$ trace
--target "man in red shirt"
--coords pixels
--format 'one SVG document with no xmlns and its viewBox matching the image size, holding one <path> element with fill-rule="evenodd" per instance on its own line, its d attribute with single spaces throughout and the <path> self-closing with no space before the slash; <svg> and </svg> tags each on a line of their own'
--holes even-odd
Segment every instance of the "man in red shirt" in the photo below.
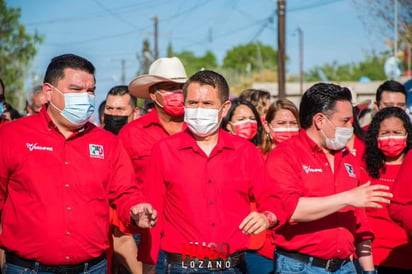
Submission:
<svg viewBox="0 0 412 274">
<path fill-rule="evenodd" d="M 166 259 L 158 262 L 172 273 L 186 272 L 207 273 L 214 271 L 221 273 L 244 273 L 244 250 L 248 248 L 250 234 L 257 234 L 275 225 L 284 218 L 281 203 L 274 190 L 268 183 L 262 158 L 255 146 L 246 140 L 220 129 L 220 122 L 230 108 L 229 88 L 225 79 L 220 75 L 212 71 L 204 70 L 193 75 L 183 87 L 185 99 L 185 118 L 188 128 L 184 131 L 159 141 L 153 148 L 147 179 L 149 183 L 149 200 L 159 209 L 159 226 L 155 229 L 161 229 L 161 248 L 166 254 Z M 250 198 L 255 197 L 259 212 L 250 212 Z"/>
<path fill-rule="evenodd" d="M 148 188 L 147 182 L 144 178 L 148 167 L 149 159 L 153 145 L 160 140 L 183 130 L 185 127 L 183 120 L 184 109 L 182 87 L 187 78 L 184 66 L 178 58 L 173 57 L 171 58 L 161 58 L 152 63 L 149 70 L 149 74 L 140 76 L 133 80 L 129 85 L 129 92 L 136 97 L 154 101 L 154 109 L 145 115 L 138 119 L 125 125 L 119 133 L 120 139 L 133 162 L 135 172 L 136 180 L 140 185 L 145 184 L 144 187 L 145 192 Z M 139 250 L 139 258 L 144 264 L 144 273 L 154 273 L 154 267 L 156 262 L 156 258 L 151 258 L 150 253 L 151 246 L 158 245 L 159 243 L 152 242 L 147 232 L 143 232 L 140 238 Z"/>
<path fill-rule="evenodd" d="M 277 146 L 268 157 L 266 164 L 272 184 L 282 192 L 282 200 L 290 222 L 275 232 L 276 256 L 276 273 L 287 271 L 301 271 L 307 273 L 355 273 L 355 269 L 349 258 L 356 251 L 364 273 L 375 273 L 369 242 L 373 239 L 363 207 L 382 207 L 379 203 L 389 203 L 388 197 L 393 196 L 386 191 L 387 186 L 366 184 L 358 187 L 358 169 L 353 156 L 345 146 L 353 135 L 351 95 L 349 89 L 333 84 L 320 83 L 313 86 L 303 94 L 300 106 L 300 120 L 303 129 L 298 136 Z"/>
<path fill-rule="evenodd" d="M 137 226 L 147 228 L 155 225 L 157 213 L 150 204 L 144 203 L 141 191 L 135 183 L 133 169 L 129 158 L 115 136 L 95 126 L 88 121 L 94 110 L 94 100 L 95 84 L 94 67 L 87 59 L 71 54 L 65 54 L 52 59 L 46 71 L 43 87 L 43 91 L 48 102 L 38 115 L 28 116 L 0 128 L 0 210 L 2 214 L 2 232 L 0 238 L 0 246 L 6 250 L 6 258 L 5 273 L 22 272 L 26 269 L 39 273 L 106 273 L 105 251 L 109 244 L 109 204 L 115 207 L 120 218 L 125 225 L 130 228 Z"/>
</svg>

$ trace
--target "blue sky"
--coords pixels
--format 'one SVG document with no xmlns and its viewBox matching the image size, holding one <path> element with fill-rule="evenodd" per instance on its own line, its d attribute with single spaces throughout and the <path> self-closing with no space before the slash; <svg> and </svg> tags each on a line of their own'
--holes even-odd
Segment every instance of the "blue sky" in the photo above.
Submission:
<svg viewBox="0 0 412 274">
<path fill-rule="evenodd" d="M 153 16 L 159 17 L 159 57 L 165 56 L 168 43 L 171 42 L 175 51 L 189 50 L 200 56 L 210 49 L 218 58 L 220 63 L 226 51 L 237 45 L 251 42 L 257 40 L 277 48 L 277 17 L 273 23 L 266 24 L 267 20 L 276 11 L 276 1 L 270 0 L 89 0 L 6 0 L 8 7 L 21 7 L 21 17 L 20 22 L 27 26 L 29 32 L 37 31 L 45 37 L 45 41 L 39 48 L 38 54 L 33 63 L 26 82 L 31 83 L 30 75 L 37 75 L 41 79 L 49 61 L 54 56 L 65 53 L 75 53 L 87 58 L 96 65 L 97 93 L 97 102 L 100 102 L 110 88 L 121 83 L 121 59 L 126 61 L 126 83 L 132 80 L 139 66 L 136 55 L 140 53 L 143 39 L 149 39 L 153 46 Z M 343 63 L 358 61 L 373 50 L 378 52 L 385 50 L 384 39 L 379 39 L 376 33 L 368 33 L 361 22 L 353 0 L 287 0 L 286 29 L 286 50 L 290 60 L 287 66 L 288 75 L 299 71 L 299 51 L 296 30 L 299 26 L 304 31 L 304 70 L 336 60 Z"/>
</svg>

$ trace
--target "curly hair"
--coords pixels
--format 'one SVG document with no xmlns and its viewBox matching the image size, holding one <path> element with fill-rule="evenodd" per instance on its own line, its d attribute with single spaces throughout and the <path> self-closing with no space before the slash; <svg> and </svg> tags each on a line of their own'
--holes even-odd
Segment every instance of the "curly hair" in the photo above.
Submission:
<svg viewBox="0 0 412 274">
<path fill-rule="evenodd" d="M 387 107 L 377 112 L 373 118 L 366 134 L 366 138 L 365 142 L 366 146 L 364 154 L 362 158 L 366 165 L 366 169 L 369 175 L 373 178 L 379 178 L 381 168 L 383 168 L 385 160 L 385 156 L 378 147 L 377 140 L 381 123 L 385 120 L 393 117 L 397 118 L 401 120 L 405 129 L 407 133 L 407 145 L 403 153 L 405 153 L 412 148 L 412 127 L 409 116 L 405 112 L 405 111 L 397 107 Z"/>
</svg>

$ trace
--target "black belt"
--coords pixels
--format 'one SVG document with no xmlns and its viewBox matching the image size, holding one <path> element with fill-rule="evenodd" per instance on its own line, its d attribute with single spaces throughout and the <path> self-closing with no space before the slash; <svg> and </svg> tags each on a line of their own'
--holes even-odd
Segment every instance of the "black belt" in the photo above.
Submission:
<svg viewBox="0 0 412 274">
<path fill-rule="evenodd" d="M 167 259 L 168 263 L 178 264 L 185 268 L 194 268 L 203 269 L 201 268 L 207 269 L 211 271 L 217 271 L 241 266 L 244 262 L 245 259 L 244 252 L 239 252 L 233 254 L 226 259 L 220 258 L 212 259 L 206 258 L 200 259 L 188 256 L 186 256 L 184 260 L 182 257 L 182 254 L 174 253 L 167 253 Z"/>
<path fill-rule="evenodd" d="M 283 249 L 278 248 L 277 247 L 276 252 L 287 257 L 297 260 L 306 264 L 310 263 L 311 261 L 311 265 L 318 267 L 324 268 L 326 271 L 333 272 L 339 269 L 339 268 L 350 260 L 349 258 L 343 259 L 333 258 L 328 260 L 315 257 L 300 253 L 287 251 Z"/>
<path fill-rule="evenodd" d="M 22 258 L 13 253 L 6 252 L 6 263 L 14 264 L 15 265 L 33 270 L 37 269 L 37 271 L 42 272 L 49 272 L 61 274 L 77 274 L 86 271 L 92 267 L 96 265 L 106 258 L 105 253 L 96 258 L 90 260 L 80 264 L 68 265 L 61 265 L 57 266 L 53 265 L 46 265 L 38 262 L 34 260 L 30 260 Z M 87 262 L 87 267 L 85 266 Z M 35 265 L 38 264 L 38 266 Z"/>
</svg>

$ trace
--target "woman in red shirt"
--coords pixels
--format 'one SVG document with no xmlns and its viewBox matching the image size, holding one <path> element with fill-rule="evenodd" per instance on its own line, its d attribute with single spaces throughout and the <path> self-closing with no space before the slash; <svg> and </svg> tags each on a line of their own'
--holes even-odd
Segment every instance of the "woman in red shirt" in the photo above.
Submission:
<svg viewBox="0 0 412 274">
<path fill-rule="evenodd" d="M 412 147 L 412 127 L 408 116 L 403 109 L 395 107 L 389 107 L 381 110 L 375 115 L 368 129 L 366 139 L 366 149 L 363 157 L 364 165 L 361 169 L 361 183 L 381 184 L 389 186 L 391 189 L 407 151 Z M 412 272 L 412 260 L 409 259 L 412 252 L 412 244 L 409 243 L 408 236 L 405 230 L 391 219 L 388 212 L 388 205 L 382 204 L 383 208 L 367 208 L 366 210 L 371 227 L 375 235 L 375 239 L 372 244 L 374 262 L 379 274 L 384 273 L 395 273 L 399 274 Z"/>
</svg>

